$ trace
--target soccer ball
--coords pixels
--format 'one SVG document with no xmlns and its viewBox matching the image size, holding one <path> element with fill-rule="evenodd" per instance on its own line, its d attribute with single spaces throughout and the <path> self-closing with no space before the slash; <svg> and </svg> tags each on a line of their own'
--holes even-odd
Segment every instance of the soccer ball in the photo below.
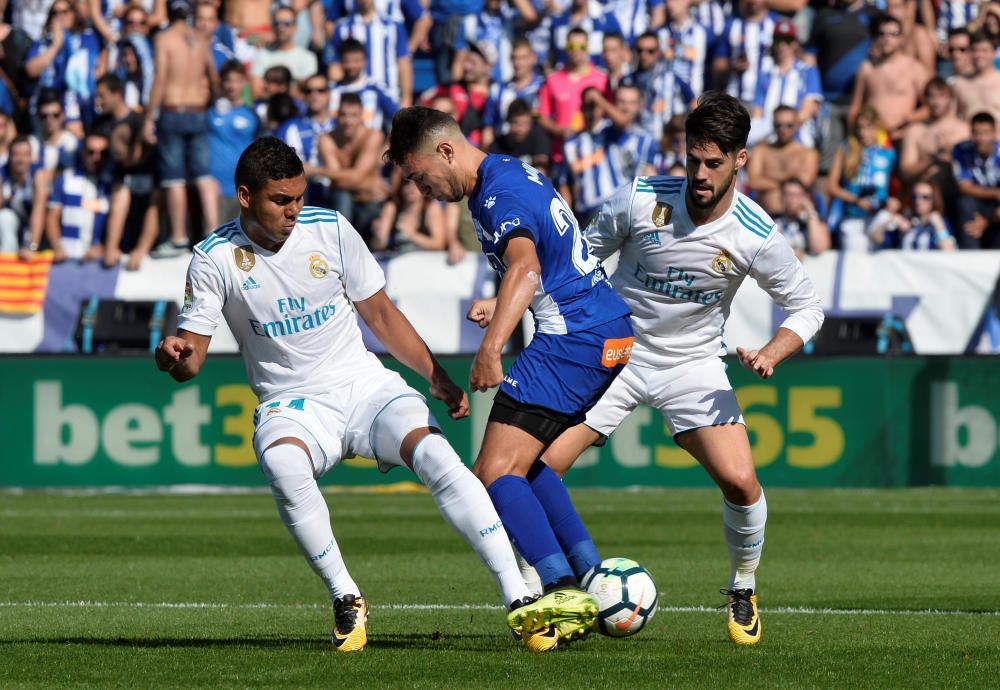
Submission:
<svg viewBox="0 0 1000 690">
<path fill-rule="evenodd" d="M 581 586 L 598 600 L 599 610 L 596 627 L 601 634 L 613 637 L 624 637 L 638 633 L 654 615 L 657 605 L 657 588 L 649 572 L 635 561 L 624 558 L 611 558 L 603 561 L 585 574 Z"/>
</svg>

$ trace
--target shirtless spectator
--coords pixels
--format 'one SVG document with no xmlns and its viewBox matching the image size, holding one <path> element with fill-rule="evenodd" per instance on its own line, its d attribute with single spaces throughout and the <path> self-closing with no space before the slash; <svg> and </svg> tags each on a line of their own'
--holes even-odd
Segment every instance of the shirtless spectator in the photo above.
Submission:
<svg viewBox="0 0 1000 690">
<path fill-rule="evenodd" d="M 975 73 L 972 60 L 971 45 L 971 34 L 965 27 L 949 31 L 944 50 L 947 56 L 950 69 L 949 81 L 954 85 L 955 78 L 963 77 L 972 77 Z"/>
<path fill-rule="evenodd" d="M 909 123 L 926 118 L 926 108 L 920 107 L 921 95 L 930 75 L 918 61 L 901 50 L 902 26 L 898 20 L 887 15 L 883 15 L 873 20 L 871 27 L 873 50 L 880 56 L 863 62 L 858 72 L 851 104 L 848 114 L 848 124 L 852 127 L 862 107 L 869 106 L 875 110 L 893 141 L 901 139 Z"/>
<path fill-rule="evenodd" d="M 798 125 L 796 110 L 788 106 L 780 106 L 774 111 L 773 122 L 775 142 L 763 142 L 753 148 L 748 165 L 749 186 L 756 199 L 769 214 L 775 215 L 783 212 L 781 185 L 785 181 L 795 178 L 811 190 L 819 171 L 819 154 L 816 149 L 804 146 L 796 140 Z"/>
<path fill-rule="evenodd" d="M 287 66 L 296 82 L 308 78 L 317 72 L 318 62 L 314 53 L 294 43 L 297 26 L 296 12 L 291 7 L 279 6 L 274 12 L 272 20 L 275 38 L 273 43 L 257 51 L 250 70 L 252 91 L 255 97 L 259 97 L 264 91 L 263 77 L 268 68 L 277 65 Z"/>
<path fill-rule="evenodd" d="M 258 49 L 270 43 L 274 40 L 270 19 L 271 0 L 238 0 L 224 3 L 224 22 L 236 31 L 235 52 L 238 60 L 246 64 L 251 64 Z"/>
<path fill-rule="evenodd" d="M 935 77 L 925 86 L 924 98 L 931 116 L 925 121 L 911 125 L 903 139 L 899 168 L 903 181 L 912 184 L 919 181 L 933 182 L 935 193 L 941 196 L 934 201 L 941 207 L 946 209 L 948 217 L 954 217 L 957 194 L 952 168 L 952 152 L 955 146 L 970 137 L 970 129 L 967 121 L 957 117 L 953 88 L 943 78 Z"/>
<path fill-rule="evenodd" d="M 960 194 L 958 202 L 959 218 L 957 237 L 960 247 L 964 249 L 1000 249 L 1000 143 L 997 139 L 996 120 L 989 112 L 980 112 L 973 116 L 971 122 L 971 140 L 963 142 L 956 146 L 953 153 L 954 172 Z"/>
<path fill-rule="evenodd" d="M 155 46 L 156 72 L 144 129 L 145 140 L 156 147 L 160 185 L 165 191 L 171 237 L 154 251 L 157 256 L 176 256 L 188 250 L 187 218 L 187 171 L 196 183 L 201 203 L 205 233 L 217 227 L 217 190 L 210 168 L 208 136 L 209 128 L 208 106 L 212 101 L 212 94 L 220 92 L 213 58 L 208 43 L 186 22 L 191 13 L 190 3 L 185 0 L 170 0 L 168 8 L 169 26 L 157 34 Z"/>
<path fill-rule="evenodd" d="M 923 65 L 928 74 L 934 74 L 936 65 L 937 47 L 937 36 L 930 28 L 916 22 L 917 0 L 887 0 L 885 8 L 888 15 L 899 21 L 902 29 L 901 44 L 901 50 L 915 59 Z"/>
<path fill-rule="evenodd" d="M 333 187 L 340 191 L 335 196 L 339 203 L 334 203 L 334 208 L 345 214 L 369 246 L 373 246 L 372 225 L 379 215 L 387 193 L 386 185 L 381 175 L 381 153 L 385 138 L 382 132 L 364 126 L 364 115 L 361 101 L 357 94 L 345 93 L 341 99 L 336 128 L 332 134 L 340 170 L 327 172 Z"/>
<path fill-rule="evenodd" d="M 996 49 L 988 35 L 982 32 L 976 32 L 971 37 L 971 51 L 974 74 L 970 77 L 956 77 L 954 84 L 959 116 L 968 119 L 978 112 L 986 111 L 992 114 L 994 118 L 1000 120 L 1000 71 L 995 67 Z"/>
</svg>

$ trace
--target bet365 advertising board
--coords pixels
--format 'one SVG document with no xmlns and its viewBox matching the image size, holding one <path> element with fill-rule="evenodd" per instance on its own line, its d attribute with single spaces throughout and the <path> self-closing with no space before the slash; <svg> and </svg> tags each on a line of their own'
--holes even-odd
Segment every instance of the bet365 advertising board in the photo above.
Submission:
<svg viewBox="0 0 1000 690">
<path fill-rule="evenodd" d="M 962 486 L 1000 486 L 1000 358 L 978 357 L 847 358 L 815 359 L 801 356 L 780 367 L 773 378 L 762 382 L 730 360 L 729 373 L 744 411 L 761 481 L 768 486 L 802 487 L 821 486 L 882 487 L 938 484 Z M 227 356 L 210 356 L 198 378 L 180 385 L 156 370 L 151 358 L 0 357 L 0 379 L 7 407 L 0 416 L 3 440 L 0 485 L 10 487 L 145 487 L 180 484 L 266 486 L 254 458 L 252 414 L 257 402 L 247 385 L 241 360 Z M 658 412 L 641 406 L 627 418 L 603 449 L 588 449 L 566 478 L 571 486 L 710 486 L 710 480 L 693 459 L 675 445 Z M 475 394 L 470 419 L 451 421 L 440 403 L 430 403 L 446 435 L 469 465 L 475 457 L 486 422 L 492 396 Z M 383 476 L 368 459 L 350 458 L 323 477 L 324 485 L 374 485 L 414 479 L 400 468 Z M 449 359 L 443 363 L 456 382 L 467 382 L 471 359 Z M 418 390 L 427 391 L 422 380 L 402 372 Z"/>
</svg>

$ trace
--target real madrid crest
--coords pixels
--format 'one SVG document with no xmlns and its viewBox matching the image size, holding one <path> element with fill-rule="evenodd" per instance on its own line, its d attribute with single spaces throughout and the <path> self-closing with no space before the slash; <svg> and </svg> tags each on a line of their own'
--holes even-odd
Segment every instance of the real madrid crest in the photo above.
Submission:
<svg viewBox="0 0 1000 690">
<path fill-rule="evenodd" d="M 719 254 L 714 257 L 711 264 L 716 271 L 721 273 L 725 273 L 731 268 L 732 264 L 730 255 L 724 250 L 720 250 Z"/>
<path fill-rule="evenodd" d="M 672 205 L 662 202 L 657 202 L 651 214 L 651 219 L 655 227 L 660 228 L 668 224 L 672 216 Z"/>
<path fill-rule="evenodd" d="M 255 266 L 255 257 L 252 246 L 248 245 L 244 245 L 234 248 L 234 261 L 237 268 L 244 272 L 248 272 Z"/>
<path fill-rule="evenodd" d="M 310 274 L 317 279 L 321 279 L 325 277 L 329 270 L 329 265 L 320 254 L 312 254 L 309 258 L 309 264 Z"/>
</svg>

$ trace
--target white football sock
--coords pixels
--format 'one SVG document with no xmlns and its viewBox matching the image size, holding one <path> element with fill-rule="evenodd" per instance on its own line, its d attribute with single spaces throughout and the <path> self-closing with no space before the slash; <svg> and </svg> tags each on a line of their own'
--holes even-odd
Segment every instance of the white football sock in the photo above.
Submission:
<svg viewBox="0 0 1000 690">
<path fill-rule="evenodd" d="M 305 451 L 295 444 L 283 443 L 271 447 L 263 452 L 260 463 L 262 469 L 270 484 L 280 517 L 292 535 L 310 566 L 326 584 L 331 602 L 339 596 L 346 594 L 360 595 L 360 590 L 349 574 L 332 531 L 328 508 L 313 475 L 313 468 Z"/>
<path fill-rule="evenodd" d="M 536 569 L 528 563 L 512 543 L 512 548 L 514 552 L 521 575 L 527 587 L 532 594 L 541 595 L 545 589 Z"/>
<path fill-rule="evenodd" d="M 767 518 L 767 505 L 763 492 L 758 501 L 750 506 L 735 506 L 723 498 L 723 519 L 724 533 L 730 556 L 731 568 L 730 589 L 753 589 L 756 594 L 755 571 L 759 562 L 764 542 L 765 525 Z"/>
<path fill-rule="evenodd" d="M 484 486 L 461 461 L 457 454 L 443 436 L 432 433 L 420 441 L 414 451 L 412 464 L 414 471 L 430 491 L 445 521 L 471 546 L 494 576 L 507 607 L 516 600 L 530 596 L 517 565 L 507 534 Z"/>
</svg>

